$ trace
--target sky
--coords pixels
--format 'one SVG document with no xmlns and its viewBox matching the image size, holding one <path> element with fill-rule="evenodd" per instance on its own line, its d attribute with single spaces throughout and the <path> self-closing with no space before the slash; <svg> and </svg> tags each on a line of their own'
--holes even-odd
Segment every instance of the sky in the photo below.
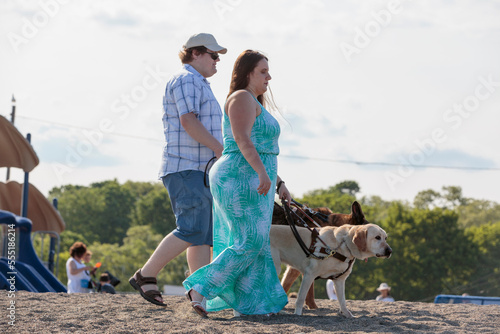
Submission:
<svg viewBox="0 0 500 334">
<path fill-rule="evenodd" d="M 178 1 L 44 0 L 36 1 L 1 0 L 0 8 L 0 115 L 10 119 L 13 93 L 16 100 L 16 128 L 25 135 L 29 133 L 41 163 L 30 173 L 30 182 L 46 195 L 54 187 L 70 184 L 85 185 L 106 180 L 157 182 L 163 145 L 162 100 L 166 82 L 181 66 L 177 53 L 192 33 L 211 32 L 228 51 L 218 64 L 218 73 L 208 79 L 219 103 L 224 104 L 235 59 L 245 49 L 259 50 L 268 56 L 271 76 L 270 88 L 280 111 L 276 116 L 282 126 L 278 172 L 293 196 L 300 197 L 312 190 L 325 189 L 345 180 L 355 180 L 361 188 L 360 196 L 379 196 L 385 200 L 413 201 L 418 192 L 430 189 L 440 192 L 443 186 L 460 186 L 464 197 L 500 202 L 500 19 L 500 0 L 350 1 L 302 0 L 196 0 Z M 23 172 L 13 168 L 10 179 L 23 182 Z M 5 168 L 0 168 L 0 180 L 5 181 Z"/>
</svg>

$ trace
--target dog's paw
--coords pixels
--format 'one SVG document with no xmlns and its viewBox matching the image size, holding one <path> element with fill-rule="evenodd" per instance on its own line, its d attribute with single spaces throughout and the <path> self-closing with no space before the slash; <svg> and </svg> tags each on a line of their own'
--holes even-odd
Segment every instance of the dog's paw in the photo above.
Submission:
<svg viewBox="0 0 500 334">
<path fill-rule="evenodd" d="M 306 303 L 306 306 L 309 307 L 307 308 L 311 310 L 315 309 L 318 309 L 318 307 L 316 303 L 314 302 L 312 303 Z"/>
<path fill-rule="evenodd" d="M 350 311 L 346 309 L 347 310 L 343 311 L 341 309 L 340 313 L 343 317 L 350 318 L 354 318 L 354 317 Z"/>
</svg>

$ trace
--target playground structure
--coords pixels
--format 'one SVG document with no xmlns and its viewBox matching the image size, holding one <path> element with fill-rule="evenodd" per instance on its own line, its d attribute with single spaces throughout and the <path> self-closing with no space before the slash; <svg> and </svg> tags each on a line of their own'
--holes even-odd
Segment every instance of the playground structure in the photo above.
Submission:
<svg viewBox="0 0 500 334">
<path fill-rule="evenodd" d="M 59 235 L 65 228 L 65 224 L 56 208 L 45 198 L 35 186 L 29 183 L 29 174 L 39 163 L 38 158 L 30 143 L 30 135 L 24 138 L 14 125 L 2 116 L 0 116 L 0 167 L 7 167 L 7 183 L 0 182 L 0 230 L 1 234 L 0 246 L 0 288 L 12 291 L 23 290 L 34 292 L 67 292 L 66 288 L 56 277 L 52 272 L 57 268 L 59 249 Z M 32 239 L 41 235 L 41 253 L 43 257 L 43 242 L 47 235 L 50 239 L 47 261 L 42 261 L 35 252 Z M 10 168 L 21 168 L 24 172 L 24 184 L 9 180 Z M 15 110 L 13 105 L 13 115 Z"/>
</svg>

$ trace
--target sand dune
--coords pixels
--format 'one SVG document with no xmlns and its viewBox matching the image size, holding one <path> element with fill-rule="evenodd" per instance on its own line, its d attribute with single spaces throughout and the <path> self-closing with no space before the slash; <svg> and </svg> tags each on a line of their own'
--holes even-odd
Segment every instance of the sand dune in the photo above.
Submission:
<svg viewBox="0 0 500 334">
<path fill-rule="evenodd" d="M 202 319 L 194 313 L 183 297 L 169 296 L 165 298 L 169 305 L 165 309 L 145 302 L 138 294 L 121 294 L 113 295 L 91 294 L 33 293 L 21 291 L 16 293 L 15 298 L 9 298 L 6 292 L 1 294 L 0 300 L 1 310 L 0 332 L 17 333 L 55 333 L 59 332 L 82 333 L 272 333 L 424 333 L 500 333 L 500 305 L 481 306 L 472 304 L 440 304 L 409 302 L 384 303 L 373 301 L 347 301 L 348 307 L 354 315 L 355 319 L 347 319 L 338 315 L 338 303 L 327 300 L 317 300 L 319 310 L 305 310 L 302 316 L 293 315 L 294 298 L 289 303 L 282 314 L 270 317 L 262 316 L 249 316 L 234 318 L 230 310 L 210 314 L 210 319 Z M 7 309 L 11 300 L 15 300 L 15 326 L 8 325 L 9 313 Z"/>
</svg>

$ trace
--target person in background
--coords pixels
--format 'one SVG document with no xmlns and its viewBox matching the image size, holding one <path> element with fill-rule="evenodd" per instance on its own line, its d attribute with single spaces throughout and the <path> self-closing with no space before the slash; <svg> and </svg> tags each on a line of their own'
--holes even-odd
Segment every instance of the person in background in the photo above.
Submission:
<svg viewBox="0 0 500 334">
<path fill-rule="evenodd" d="M 103 293 L 116 294 L 115 288 L 110 284 L 111 280 L 108 274 L 106 273 L 102 273 L 99 280 L 100 285 L 99 290 L 99 292 Z"/>
<path fill-rule="evenodd" d="M 204 172 L 211 159 L 222 156 L 222 133 L 221 129 L 222 111 L 206 79 L 216 74 L 220 54 L 225 54 L 227 49 L 219 45 L 212 34 L 200 33 L 190 37 L 179 54 L 183 68 L 168 81 L 163 102 L 163 125 L 166 142 L 164 146 L 162 164 L 159 175 L 167 190 L 176 219 L 177 228 L 163 239 L 144 266 L 129 279 L 129 283 L 148 301 L 157 305 L 166 306 L 157 285 L 157 275 L 164 266 L 187 249 L 187 262 L 191 273 L 210 262 L 210 248 L 212 244 L 212 196 L 209 188 L 205 184 Z"/>
<path fill-rule="evenodd" d="M 87 251 L 87 248 L 85 244 L 81 242 L 75 242 L 70 248 L 70 257 L 66 263 L 66 268 L 68 280 L 67 287 L 67 293 L 89 293 L 93 290 L 88 288 L 91 280 L 89 273 L 93 268 L 92 266 L 88 266 L 83 263 L 83 258 Z"/>
<path fill-rule="evenodd" d="M 333 280 L 329 279 L 328 279 L 326 283 L 326 291 L 328 296 L 330 300 L 336 300 L 338 299 L 336 293 Z"/>
<path fill-rule="evenodd" d="M 394 299 L 390 294 L 391 287 L 386 283 L 381 283 L 379 287 L 377 289 L 380 293 L 380 295 L 376 297 L 376 300 L 379 301 L 389 302 L 393 302 L 395 301 Z"/>
<path fill-rule="evenodd" d="M 88 266 L 90 266 L 90 264 L 92 257 L 93 253 L 89 250 L 87 248 L 87 250 L 83 258 L 82 257 L 82 262 Z M 95 278 L 95 272 L 96 272 L 98 268 L 96 267 L 92 267 L 94 268 L 87 273 L 94 278 Z"/>
<path fill-rule="evenodd" d="M 207 313 L 232 308 L 235 316 L 263 314 L 268 315 L 278 313 L 288 302 L 287 296 L 280 283 L 271 254 L 269 233 L 271 226 L 275 190 L 281 199 L 291 200 L 291 196 L 284 183 L 277 174 L 277 157 L 279 153 L 278 139 L 280 132 L 280 126 L 276 119 L 266 110 L 265 94 L 268 89 L 268 83 L 271 79 L 267 57 L 257 51 L 247 50 L 238 56 L 233 69 L 231 82 L 223 119 L 224 149 L 222 157 L 213 165 L 210 175 L 210 184 L 214 202 L 214 260 L 209 264 L 192 273 L 183 283 L 187 291 L 186 295 L 194 310 L 202 317 L 207 317 Z"/>
</svg>

